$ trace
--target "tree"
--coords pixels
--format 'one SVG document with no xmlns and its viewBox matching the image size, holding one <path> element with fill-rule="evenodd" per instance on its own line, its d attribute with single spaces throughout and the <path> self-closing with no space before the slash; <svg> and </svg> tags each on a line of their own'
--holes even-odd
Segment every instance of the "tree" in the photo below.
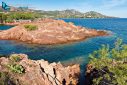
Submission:
<svg viewBox="0 0 127 85">
<path fill-rule="evenodd" d="M 110 50 L 108 45 L 105 46 L 104 44 L 100 49 L 96 51 L 92 54 L 90 54 L 90 56 L 91 60 L 90 60 L 89 64 L 93 65 L 94 69 L 98 70 L 99 71 L 95 74 L 98 75 L 96 74 L 100 75 L 101 73 L 101 76 L 97 76 L 99 77 L 93 79 L 94 85 L 104 85 L 102 84 L 111 85 L 127 85 L 127 46 L 126 44 L 122 44 L 122 40 L 120 39 L 119 38 L 115 44 L 115 47 L 111 49 Z M 107 68 L 107 71 L 105 71 L 105 68 Z"/>
<path fill-rule="evenodd" d="M 4 23 L 6 21 L 7 17 L 7 15 L 3 13 L 0 13 L 0 23 Z"/>
</svg>

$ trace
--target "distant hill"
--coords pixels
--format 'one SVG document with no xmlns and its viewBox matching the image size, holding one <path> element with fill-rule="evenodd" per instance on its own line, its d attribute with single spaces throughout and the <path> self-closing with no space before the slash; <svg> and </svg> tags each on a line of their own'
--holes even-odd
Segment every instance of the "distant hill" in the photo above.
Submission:
<svg viewBox="0 0 127 85">
<path fill-rule="evenodd" d="M 38 10 L 30 9 L 27 7 L 14 7 L 10 6 L 10 12 L 20 12 L 18 11 L 27 12 L 33 12 L 38 13 L 42 15 L 44 16 L 42 17 L 51 18 L 115 18 L 113 17 L 104 15 L 100 13 L 94 11 L 86 12 L 87 13 L 80 12 L 76 10 L 72 9 L 70 9 L 59 11 L 58 10 L 54 11 L 50 11 Z M 0 5 L 0 12 L 4 12 L 4 11 Z"/>
<path fill-rule="evenodd" d="M 20 12 L 18 11 L 23 12 L 33 12 L 41 14 L 43 17 L 50 18 L 112 18 L 114 17 L 104 15 L 100 13 L 94 11 L 86 12 L 87 13 L 80 12 L 76 10 L 72 9 L 70 9 L 59 11 L 58 10 L 54 11 L 47 11 L 39 10 L 29 9 L 29 7 L 19 7 L 9 6 L 9 9 L 11 9 L 7 12 Z M 4 11 L 0 5 L 0 12 L 5 12 L 5 9 Z M 5 2 L 2 2 L 2 6 L 3 4 L 3 3 L 8 6 Z"/>
<path fill-rule="evenodd" d="M 84 13 L 77 11 L 73 9 L 69 10 L 68 8 L 68 10 L 58 11 L 41 11 L 43 10 L 37 11 L 43 14 L 45 16 L 43 17 L 47 17 L 60 18 L 115 18 L 113 17 L 104 15 L 100 13 L 93 11 L 88 12 Z"/>
<path fill-rule="evenodd" d="M 84 13 L 84 17 L 87 18 L 112 18 L 114 17 L 104 15 L 100 13 L 93 11 L 88 12 Z"/>
<path fill-rule="evenodd" d="M 75 10 L 65 10 L 61 11 L 55 10 L 57 11 L 41 11 L 42 14 L 46 17 L 51 17 L 55 18 L 53 17 L 58 18 L 79 18 L 83 17 L 83 13 L 80 12 Z"/>
</svg>

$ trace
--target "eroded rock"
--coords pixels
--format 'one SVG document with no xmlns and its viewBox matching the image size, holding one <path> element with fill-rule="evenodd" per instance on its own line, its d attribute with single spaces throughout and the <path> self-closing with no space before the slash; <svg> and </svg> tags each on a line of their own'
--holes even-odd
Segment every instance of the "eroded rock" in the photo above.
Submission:
<svg viewBox="0 0 127 85">
<path fill-rule="evenodd" d="M 7 72 L 9 74 L 10 80 L 11 78 L 13 82 L 17 85 L 65 85 L 65 84 L 67 85 L 71 83 L 74 85 L 76 85 L 78 82 L 79 77 L 80 69 L 79 65 L 76 65 L 65 67 L 60 63 L 48 63 L 47 61 L 43 60 L 36 60 L 38 61 L 28 59 L 27 55 L 21 54 L 14 54 L 17 55 L 19 57 L 20 57 L 21 60 L 17 62 L 13 62 L 8 58 L 0 58 L 0 72 Z M 21 74 L 20 74 L 13 72 L 7 67 L 6 66 L 11 64 L 13 63 L 17 64 L 22 65 L 25 70 L 25 72 Z"/>
</svg>

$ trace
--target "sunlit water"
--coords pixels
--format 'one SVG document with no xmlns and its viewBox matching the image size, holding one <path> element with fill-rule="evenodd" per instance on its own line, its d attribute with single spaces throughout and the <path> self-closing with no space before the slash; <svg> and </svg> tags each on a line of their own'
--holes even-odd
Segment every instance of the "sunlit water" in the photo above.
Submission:
<svg viewBox="0 0 127 85">
<path fill-rule="evenodd" d="M 72 22 L 77 25 L 89 28 L 91 28 L 99 30 L 106 30 L 113 33 L 112 34 L 111 36 L 102 37 L 98 37 L 92 38 L 79 42 L 72 43 L 68 44 L 56 45 L 41 45 L 31 44 L 27 44 L 20 42 L 14 41 L 10 41 L 0 40 L 0 54 L 3 54 L 8 55 L 12 53 L 23 53 L 28 54 L 30 59 L 38 60 L 39 59 L 44 59 L 49 61 L 50 62 L 59 62 L 59 61 L 63 63 L 64 65 L 73 64 L 77 63 L 81 65 L 82 72 L 85 65 L 86 63 L 87 65 L 89 58 L 88 60 L 88 55 L 94 51 L 100 48 L 102 44 L 108 44 L 112 47 L 114 42 L 115 42 L 117 38 L 122 38 L 124 43 L 127 43 L 127 19 L 62 19 L 65 20 L 67 22 Z M 0 30 L 8 29 L 12 26 L 0 26 Z"/>
</svg>

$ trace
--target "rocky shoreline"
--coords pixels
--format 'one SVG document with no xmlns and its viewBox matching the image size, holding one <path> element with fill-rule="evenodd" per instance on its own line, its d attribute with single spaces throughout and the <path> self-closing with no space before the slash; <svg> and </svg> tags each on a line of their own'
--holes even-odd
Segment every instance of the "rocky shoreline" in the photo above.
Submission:
<svg viewBox="0 0 127 85">
<path fill-rule="evenodd" d="M 9 58 L 1 57 L 0 60 L 0 83 L 5 83 L 3 84 L 10 83 L 9 85 L 77 85 L 78 83 L 79 76 L 80 72 L 80 68 L 79 65 L 76 65 L 65 67 L 60 63 L 48 63 L 48 61 L 42 60 L 36 60 L 38 61 L 28 59 L 28 56 L 24 54 L 11 54 Z M 5 75 L 3 79 L 2 75 Z"/>
<path fill-rule="evenodd" d="M 105 31 L 100 31 L 92 29 L 87 29 L 83 27 L 77 26 L 76 26 L 72 23 L 67 23 L 62 20 L 45 19 L 41 19 L 43 20 L 39 20 L 27 23 L 21 23 L 16 26 L 11 28 L 7 30 L 0 31 L 0 39 L 3 40 L 16 40 L 28 43 L 37 44 L 61 44 L 71 42 L 84 40 L 91 37 L 102 36 L 106 36 L 109 34 Z M 35 25 L 39 28 L 36 30 L 29 31 L 25 29 L 24 25 L 28 25 L 26 24 Z"/>
</svg>

